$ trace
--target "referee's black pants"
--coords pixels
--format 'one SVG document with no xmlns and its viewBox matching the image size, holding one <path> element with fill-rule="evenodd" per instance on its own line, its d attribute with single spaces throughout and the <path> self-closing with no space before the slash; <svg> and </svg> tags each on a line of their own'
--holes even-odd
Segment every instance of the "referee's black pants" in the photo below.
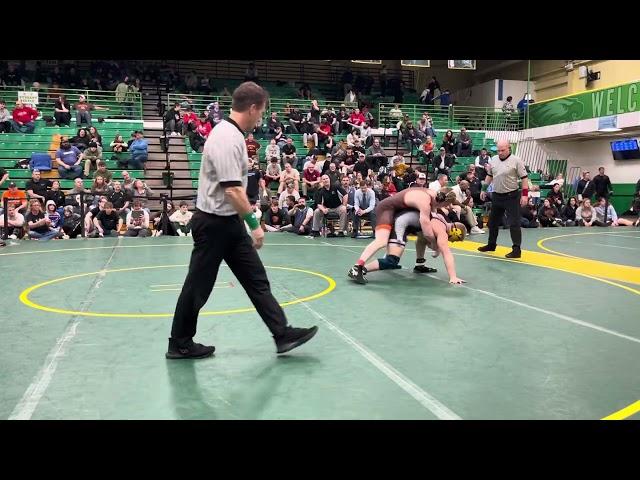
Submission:
<svg viewBox="0 0 640 480">
<path fill-rule="evenodd" d="M 495 247 L 497 240 L 500 225 L 502 224 L 502 218 L 506 212 L 507 224 L 510 228 L 511 237 L 514 249 L 520 249 L 522 240 L 520 216 L 520 198 L 521 194 L 519 189 L 511 192 L 502 194 L 493 192 L 491 196 L 491 207 L 488 224 L 489 228 L 489 234 L 488 245 Z"/>
<path fill-rule="evenodd" d="M 229 216 L 220 216 L 198 211 L 193 216 L 191 225 L 194 244 L 187 276 L 177 303 L 172 326 L 171 336 L 181 344 L 190 340 L 196 333 L 198 314 L 209 298 L 216 280 L 220 264 L 224 260 L 245 290 L 260 316 L 275 337 L 281 336 L 285 330 L 287 322 L 284 312 L 272 294 L 265 269 L 242 220 L 237 215 Z"/>
</svg>

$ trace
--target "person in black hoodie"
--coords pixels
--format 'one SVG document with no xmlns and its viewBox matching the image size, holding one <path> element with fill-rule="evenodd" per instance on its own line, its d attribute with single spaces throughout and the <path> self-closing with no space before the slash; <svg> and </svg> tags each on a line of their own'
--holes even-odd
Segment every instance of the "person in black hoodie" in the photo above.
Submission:
<svg viewBox="0 0 640 480">
<path fill-rule="evenodd" d="M 576 226 L 576 211 L 578 206 L 576 197 L 571 197 L 567 203 L 564 207 L 561 212 L 561 218 L 564 223 L 564 226 Z"/>
<path fill-rule="evenodd" d="M 89 146 L 90 140 L 90 136 L 85 128 L 80 128 L 77 133 L 77 135 L 70 140 L 71 144 L 77 148 L 82 152 Z"/>
<path fill-rule="evenodd" d="M 174 108 L 167 110 L 164 116 L 164 127 L 165 133 L 168 133 L 172 135 L 177 135 L 183 131 L 183 124 L 181 116 L 180 107 L 180 103 L 175 103 Z"/>
<path fill-rule="evenodd" d="M 538 218 L 540 223 L 542 227 L 556 227 L 561 226 L 561 221 L 558 217 L 558 211 L 548 198 L 546 198 L 543 203 L 538 212 Z"/>
<path fill-rule="evenodd" d="M 562 192 L 560 190 L 561 185 L 557 183 L 553 185 L 553 189 L 549 191 L 546 198 L 549 199 L 550 203 L 557 209 L 560 210 L 564 204 L 564 200 Z"/>
<path fill-rule="evenodd" d="M 65 204 L 65 194 L 60 189 L 60 184 L 59 180 L 53 180 L 51 185 L 51 189 L 47 191 L 45 196 L 47 201 L 52 200 L 56 205 L 58 211 L 62 216 L 62 211 Z"/>
</svg>

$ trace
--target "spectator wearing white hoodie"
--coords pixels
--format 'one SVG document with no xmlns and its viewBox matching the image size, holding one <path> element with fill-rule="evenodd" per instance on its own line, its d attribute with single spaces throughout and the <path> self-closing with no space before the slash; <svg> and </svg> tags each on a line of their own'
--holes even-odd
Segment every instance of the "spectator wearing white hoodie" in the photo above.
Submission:
<svg viewBox="0 0 640 480">
<path fill-rule="evenodd" d="M 179 236 L 192 236 L 191 231 L 191 221 L 193 213 L 188 210 L 188 204 L 184 201 L 179 204 L 179 209 L 174 212 L 169 218 Z"/>
</svg>

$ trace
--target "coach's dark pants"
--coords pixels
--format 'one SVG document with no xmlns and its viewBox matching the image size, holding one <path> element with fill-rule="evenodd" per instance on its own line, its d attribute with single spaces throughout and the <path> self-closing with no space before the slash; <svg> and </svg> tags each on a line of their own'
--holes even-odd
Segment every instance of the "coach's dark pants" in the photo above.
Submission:
<svg viewBox="0 0 640 480">
<path fill-rule="evenodd" d="M 277 337 L 284 333 L 287 322 L 284 312 L 272 294 L 265 269 L 248 233 L 243 222 L 237 215 L 229 216 L 219 216 L 198 211 L 193 216 L 191 225 L 194 244 L 187 276 L 177 303 L 172 326 L 171 336 L 181 344 L 195 336 L 199 311 L 206 303 L 212 291 L 220 265 L 223 259 L 244 288 L 257 311 L 273 335 Z"/>
<path fill-rule="evenodd" d="M 488 224 L 489 228 L 489 234 L 488 245 L 492 246 L 496 246 L 499 229 L 502 222 L 503 215 L 506 213 L 507 224 L 510 228 L 511 237 L 514 248 L 520 249 L 522 237 L 520 222 L 520 198 L 521 194 L 519 189 L 511 192 L 503 194 L 492 192 L 492 201 Z"/>
</svg>

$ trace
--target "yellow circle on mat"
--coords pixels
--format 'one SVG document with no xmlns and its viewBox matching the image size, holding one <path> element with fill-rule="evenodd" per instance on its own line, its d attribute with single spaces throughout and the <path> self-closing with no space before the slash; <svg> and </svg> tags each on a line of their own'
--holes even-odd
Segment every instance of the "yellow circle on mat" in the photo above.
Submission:
<svg viewBox="0 0 640 480">
<path fill-rule="evenodd" d="M 69 315 L 92 317 L 149 318 L 161 318 L 172 317 L 174 313 L 163 313 L 153 314 L 137 313 L 133 314 L 129 313 L 108 313 L 86 312 L 62 309 L 39 304 L 31 300 L 29 296 L 31 293 L 43 287 L 54 284 L 73 279 L 95 275 L 128 271 L 184 267 L 189 266 L 186 264 L 178 265 L 164 265 L 104 270 L 62 277 L 51 280 L 34 285 L 22 291 L 19 297 L 20 301 L 29 307 L 48 312 Z M 289 267 L 265 266 L 265 268 L 270 269 L 283 270 L 303 273 L 321 278 L 326 281 L 328 285 L 324 290 L 312 295 L 279 304 L 284 307 L 317 299 L 328 294 L 336 288 L 336 283 L 333 278 L 317 272 Z M 200 315 L 221 315 L 250 312 L 256 309 L 252 307 L 216 311 L 208 311 L 200 312 Z"/>
</svg>

